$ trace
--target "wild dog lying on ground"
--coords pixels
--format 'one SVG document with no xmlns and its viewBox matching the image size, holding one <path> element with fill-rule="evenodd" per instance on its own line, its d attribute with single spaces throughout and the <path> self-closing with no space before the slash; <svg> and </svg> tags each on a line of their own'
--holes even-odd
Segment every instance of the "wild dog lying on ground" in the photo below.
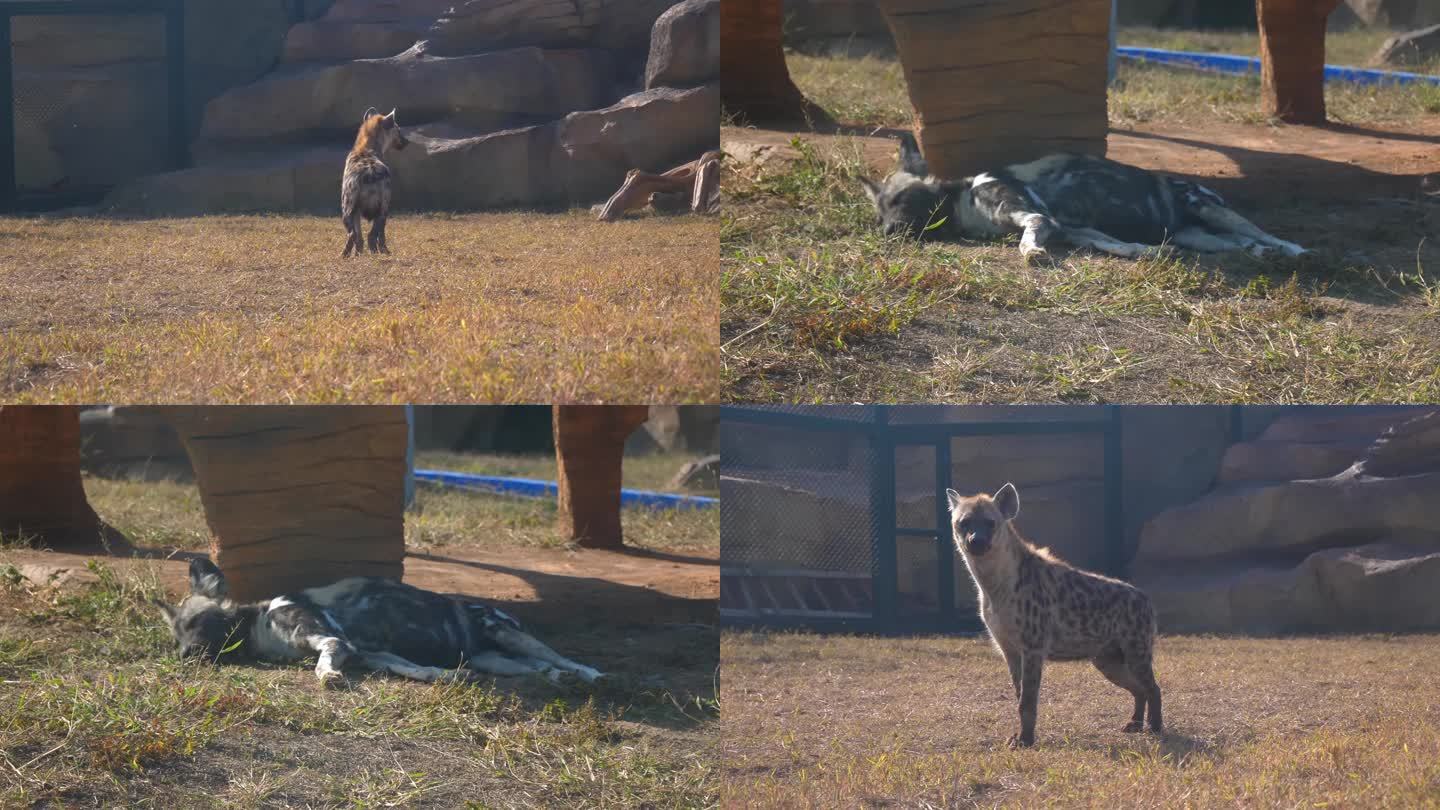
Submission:
<svg viewBox="0 0 1440 810">
<path fill-rule="evenodd" d="M 1048 243 L 1058 241 L 1123 257 L 1137 257 L 1154 251 L 1163 242 L 1205 253 L 1247 249 L 1258 255 L 1273 249 L 1291 257 L 1306 252 L 1301 246 L 1273 237 L 1227 207 L 1219 195 L 1195 183 L 1150 172 L 1102 158 L 1075 154 L 1058 154 L 951 182 L 932 177 L 912 135 L 905 133 L 900 142 L 900 169 L 878 184 L 862 176 L 861 181 L 887 235 L 900 233 L 925 238 L 979 238 L 1021 233 L 1020 250 L 1027 261 L 1043 257 Z"/>
<path fill-rule="evenodd" d="M 1135 712 L 1122 731 L 1141 732 L 1148 705 L 1150 730 L 1162 731 L 1161 692 L 1151 670 L 1156 620 L 1149 598 L 1133 585 L 1069 566 L 1044 548 L 1036 548 L 1018 534 L 1011 522 L 1019 512 L 1018 491 L 1008 483 L 993 496 L 982 494 L 966 497 L 947 489 L 954 541 L 978 588 L 981 617 L 993 642 L 1006 661 L 1019 704 L 1021 729 L 1009 742 L 1011 747 L 1033 746 L 1041 674 L 1045 660 L 1090 660 L 1109 681 L 1133 694 Z"/>
<path fill-rule="evenodd" d="M 544 674 L 553 681 L 570 672 L 589 683 L 603 676 L 602 672 L 567 659 L 522 630 L 515 619 L 496 608 L 452 598 L 384 578 L 354 577 L 254 604 L 239 604 L 226 598 L 225 575 L 209 560 L 193 559 L 189 569 L 190 593 L 176 608 L 157 600 L 183 657 L 199 656 L 216 661 L 221 655 L 286 662 L 317 654 L 316 676 L 324 683 L 340 680 L 345 664 L 428 682 L 470 680 L 480 673 L 499 675 Z"/>
<path fill-rule="evenodd" d="M 364 252 L 361 218 L 373 222 L 367 239 L 370 252 L 389 253 L 385 235 L 385 229 L 391 198 L 391 172 L 381 158 L 388 149 L 402 150 L 409 143 L 396 122 L 396 110 L 382 116 L 372 107 L 364 113 L 354 146 L 347 157 L 342 177 L 341 200 L 342 220 L 348 235 L 342 258 Z"/>
</svg>

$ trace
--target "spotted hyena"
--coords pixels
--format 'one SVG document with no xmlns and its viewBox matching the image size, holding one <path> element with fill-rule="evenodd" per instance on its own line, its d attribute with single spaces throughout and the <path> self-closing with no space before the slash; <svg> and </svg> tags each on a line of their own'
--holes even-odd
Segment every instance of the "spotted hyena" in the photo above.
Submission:
<svg viewBox="0 0 1440 810">
<path fill-rule="evenodd" d="M 1010 741 L 1011 748 L 1033 746 L 1041 674 L 1045 661 L 1090 660 L 1108 680 L 1134 695 L 1134 712 L 1124 732 L 1142 731 L 1147 704 L 1151 732 L 1162 730 L 1161 693 L 1152 670 L 1155 624 L 1154 611 L 1146 594 L 1127 583 L 1075 568 L 1022 538 L 1012 523 L 1019 510 L 1018 491 L 1009 482 L 993 496 L 982 494 L 966 497 L 947 489 L 954 541 L 977 585 L 981 616 L 997 649 L 1006 661 L 1019 704 L 1021 729 Z"/>
<path fill-rule="evenodd" d="M 396 110 L 382 116 L 372 107 L 365 112 L 354 146 L 347 157 L 342 177 L 341 200 L 342 220 L 348 235 L 342 258 L 364 252 L 365 245 L 362 241 L 362 218 L 373 222 L 367 239 L 370 252 L 389 253 L 386 242 L 385 229 L 391 198 L 391 171 L 381 158 L 390 147 L 400 151 L 409 143 L 396 121 Z"/>
<path fill-rule="evenodd" d="M 326 586 L 301 590 L 258 603 L 242 604 L 228 599 L 225 576 L 211 561 L 196 558 L 189 565 L 190 594 L 176 607 L 156 599 L 182 656 L 213 660 L 246 660 L 293 661 L 313 655 L 319 659 L 314 672 L 323 684 L 341 681 L 344 666 L 391 673 L 420 681 L 466 681 L 482 672 L 497 675 L 541 674 L 555 681 L 570 674 L 590 683 L 604 674 L 562 656 L 524 630 L 514 618 L 492 606 L 423 590 L 394 580 L 377 577 L 350 577 Z"/>
<path fill-rule="evenodd" d="M 1270 235 L 1228 207 L 1220 195 L 1196 183 L 1088 155 L 1055 153 L 1027 163 L 1009 165 L 953 182 L 932 177 L 912 135 L 905 133 L 900 140 L 900 166 L 880 183 L 861 176 L 862 185 L 886 234 L 905 234 L 925 238 L 991 238 L 1013 233 L 1020 235 L 1020 251 L 1028 261 L 1047 256 L 1047 244 L 1063 243 L 1129 258 L 1160 252 L 1161 242 L 1202 252 L 1246 250 L 1258 255 L 1274 251 L 1291 257 L 1306 252 L 1303 247 Z"/>
</svg>

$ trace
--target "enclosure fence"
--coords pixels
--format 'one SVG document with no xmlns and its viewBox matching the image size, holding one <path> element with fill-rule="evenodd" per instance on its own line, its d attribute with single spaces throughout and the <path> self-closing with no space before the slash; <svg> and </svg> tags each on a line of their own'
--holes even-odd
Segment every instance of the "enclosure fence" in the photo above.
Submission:
<svg viewBox="0 0 1440 810">
<path fill-rule="evenodd" d="M 945 409 L 932 406 L 726 406 L 721 408 L 721 622 L 731 627 L 789 627 L 871 633 L 972 632 L 981 629 L 967 575 L 956 569 L 945 490 L 952 488 L 957 459 L 951 454 L 955 441 L 966 437 L 1093 436 L 1095 463 L 1100 469 L 1103 523 L 1097 566 L 1117 577 L 1124 569 L 1121 422 L 1117 405 L 1092 408 L 1092 418 L 1063 418 L 1048 414 L 960 420 L 946 419 Z M 904 500 L 897 498 L 897 469 L 905 477 Z"/>
<path fill-rule="evenodd" d="M 184 24 L 184 0 L 0 0 L 0 211 L 36 210 L 97 201 L 117 179 L 188 165 L 186 139 Z M 91 22 L 90 36 L 68 35 L 77 51 L 102 46 L 100 33 L 120 19 L 132 20 L 144 29 L 138 39 L 149 40 L 159 58 L 148 63 L 122 59 L 113 64 L 78 67 L 57 60 L 43 71 L 18 59 L 17 27 L 36 43 L 32 55 L 48 61 L 66 34 L 43 30 L 48 21 L 58 17 Z M 28 139 L 23 161 L 18 133 Z"/>
</svg>

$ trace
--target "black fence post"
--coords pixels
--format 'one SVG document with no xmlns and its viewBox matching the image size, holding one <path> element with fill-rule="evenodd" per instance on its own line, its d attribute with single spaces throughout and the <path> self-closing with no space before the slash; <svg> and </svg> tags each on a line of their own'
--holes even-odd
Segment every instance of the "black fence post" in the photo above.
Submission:
<svg viewBox="0 0 1440 810">
<path fill-rule="evenodd" d="M 1125 532 L 1123 516 L 1123 426 L 1121 406 L 1108 404 L 1104 454 L 1105 518 L 1107 545 L 1107 574 L 1114 577 L 1123 577 L 1126 569 Z"/>
<path fill-rule="evenodd" d="M 18 195 L 17 182 L 16 148 L 14 109 L 13 52 L 11 37 L 11 15 L 0 8 L 0 210 L 7 210 L 14 207 Z"/>
<path fill-rule="evenodd" d="M 948 629 L 953 626 L 955 609 L 955 555 L 950 524 L 947 490 L 951 483 L 951 452 L 952 438 L 948 435 L 942 435 L 934 447 L 935 455 L 935 514 L 937 566 L 937 590 L 939 618 L 942 626 Z"/>
<path fill-rule="evenodd" d="M 169 119 L 169 149 L 172 168 L 179 169 L 188 166 L 187 131 L 185 88 L 184 0 L 174 0 L 165 13 L 166 57 L 168 79 L 167 83 Z"/>
<path fill-rule="evenodd" d="M 876 405 L 873 411 L 874 420 L 869 432 L 871 453 L 871 518 L 874 549 L 872 588 L 874 602 L 873 621 L 883 633 L 894 629 L 898 614 L 897 605 L 897 551 L 896 546 L 894 445 L 891 440 L 888 428 L 889 417 L 888 406 Z"/>
</svg>

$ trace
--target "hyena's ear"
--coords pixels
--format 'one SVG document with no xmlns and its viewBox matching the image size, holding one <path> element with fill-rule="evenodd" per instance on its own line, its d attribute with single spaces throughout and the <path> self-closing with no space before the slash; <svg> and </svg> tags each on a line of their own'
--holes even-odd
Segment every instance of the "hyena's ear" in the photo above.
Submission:
<svg viewBox="0 0 1440 810">
<path fill-rule="evenodd" d="M 921 152 L 917 142 L 912 133 L 906 132 L 901 134 L 900 141 L 900 165 L 903 170 L 918 177 L 926 177 L 929 173 L 928 164 Z"/>
<path fill-rule="evenodd" d="M 1012 520 L 1018 515 L 1019 507 L 1018 491 L 1012 483 L 1007 483 L 994 494 L 993 499 L 1002 516 L 1006 520 Z"/>
<path fill-rule="evenodd" d="M 396 117 L 397 108 L 392 108 L 392 111 L 384 116 L 384 120 L 387 126 L 396 126 L 398 123 Z"/>
<path fill-rule="evenodd" d="M 189 568 L 189 581 L 192 594 L 217 599 L 223 598 L 227 592 L 227 586 L 223 573 L 209 559 L 195 558 L 190 561 Z"/>
<path fill-rule="evenodd" d="M 862 176 L 859 179 L 866 194 L 870 201 L 878 208 L 880 204 L 880 199 L 881 189 L 878 184 L 866 177 Z"/>
<path fill-rule="evenodd" d="M 362 115 L 362 124 L 367 121 L 373 115 L 378 114 L 378 110 L 374 106 L 368 107 Z"/>
<path fill-rule="evenodd" d="M 953 513 L 957 508 L 963 497 L 958 492 L 953 489 L 947 489 L 946 492 L 949 510 Z"/>
</svg>

